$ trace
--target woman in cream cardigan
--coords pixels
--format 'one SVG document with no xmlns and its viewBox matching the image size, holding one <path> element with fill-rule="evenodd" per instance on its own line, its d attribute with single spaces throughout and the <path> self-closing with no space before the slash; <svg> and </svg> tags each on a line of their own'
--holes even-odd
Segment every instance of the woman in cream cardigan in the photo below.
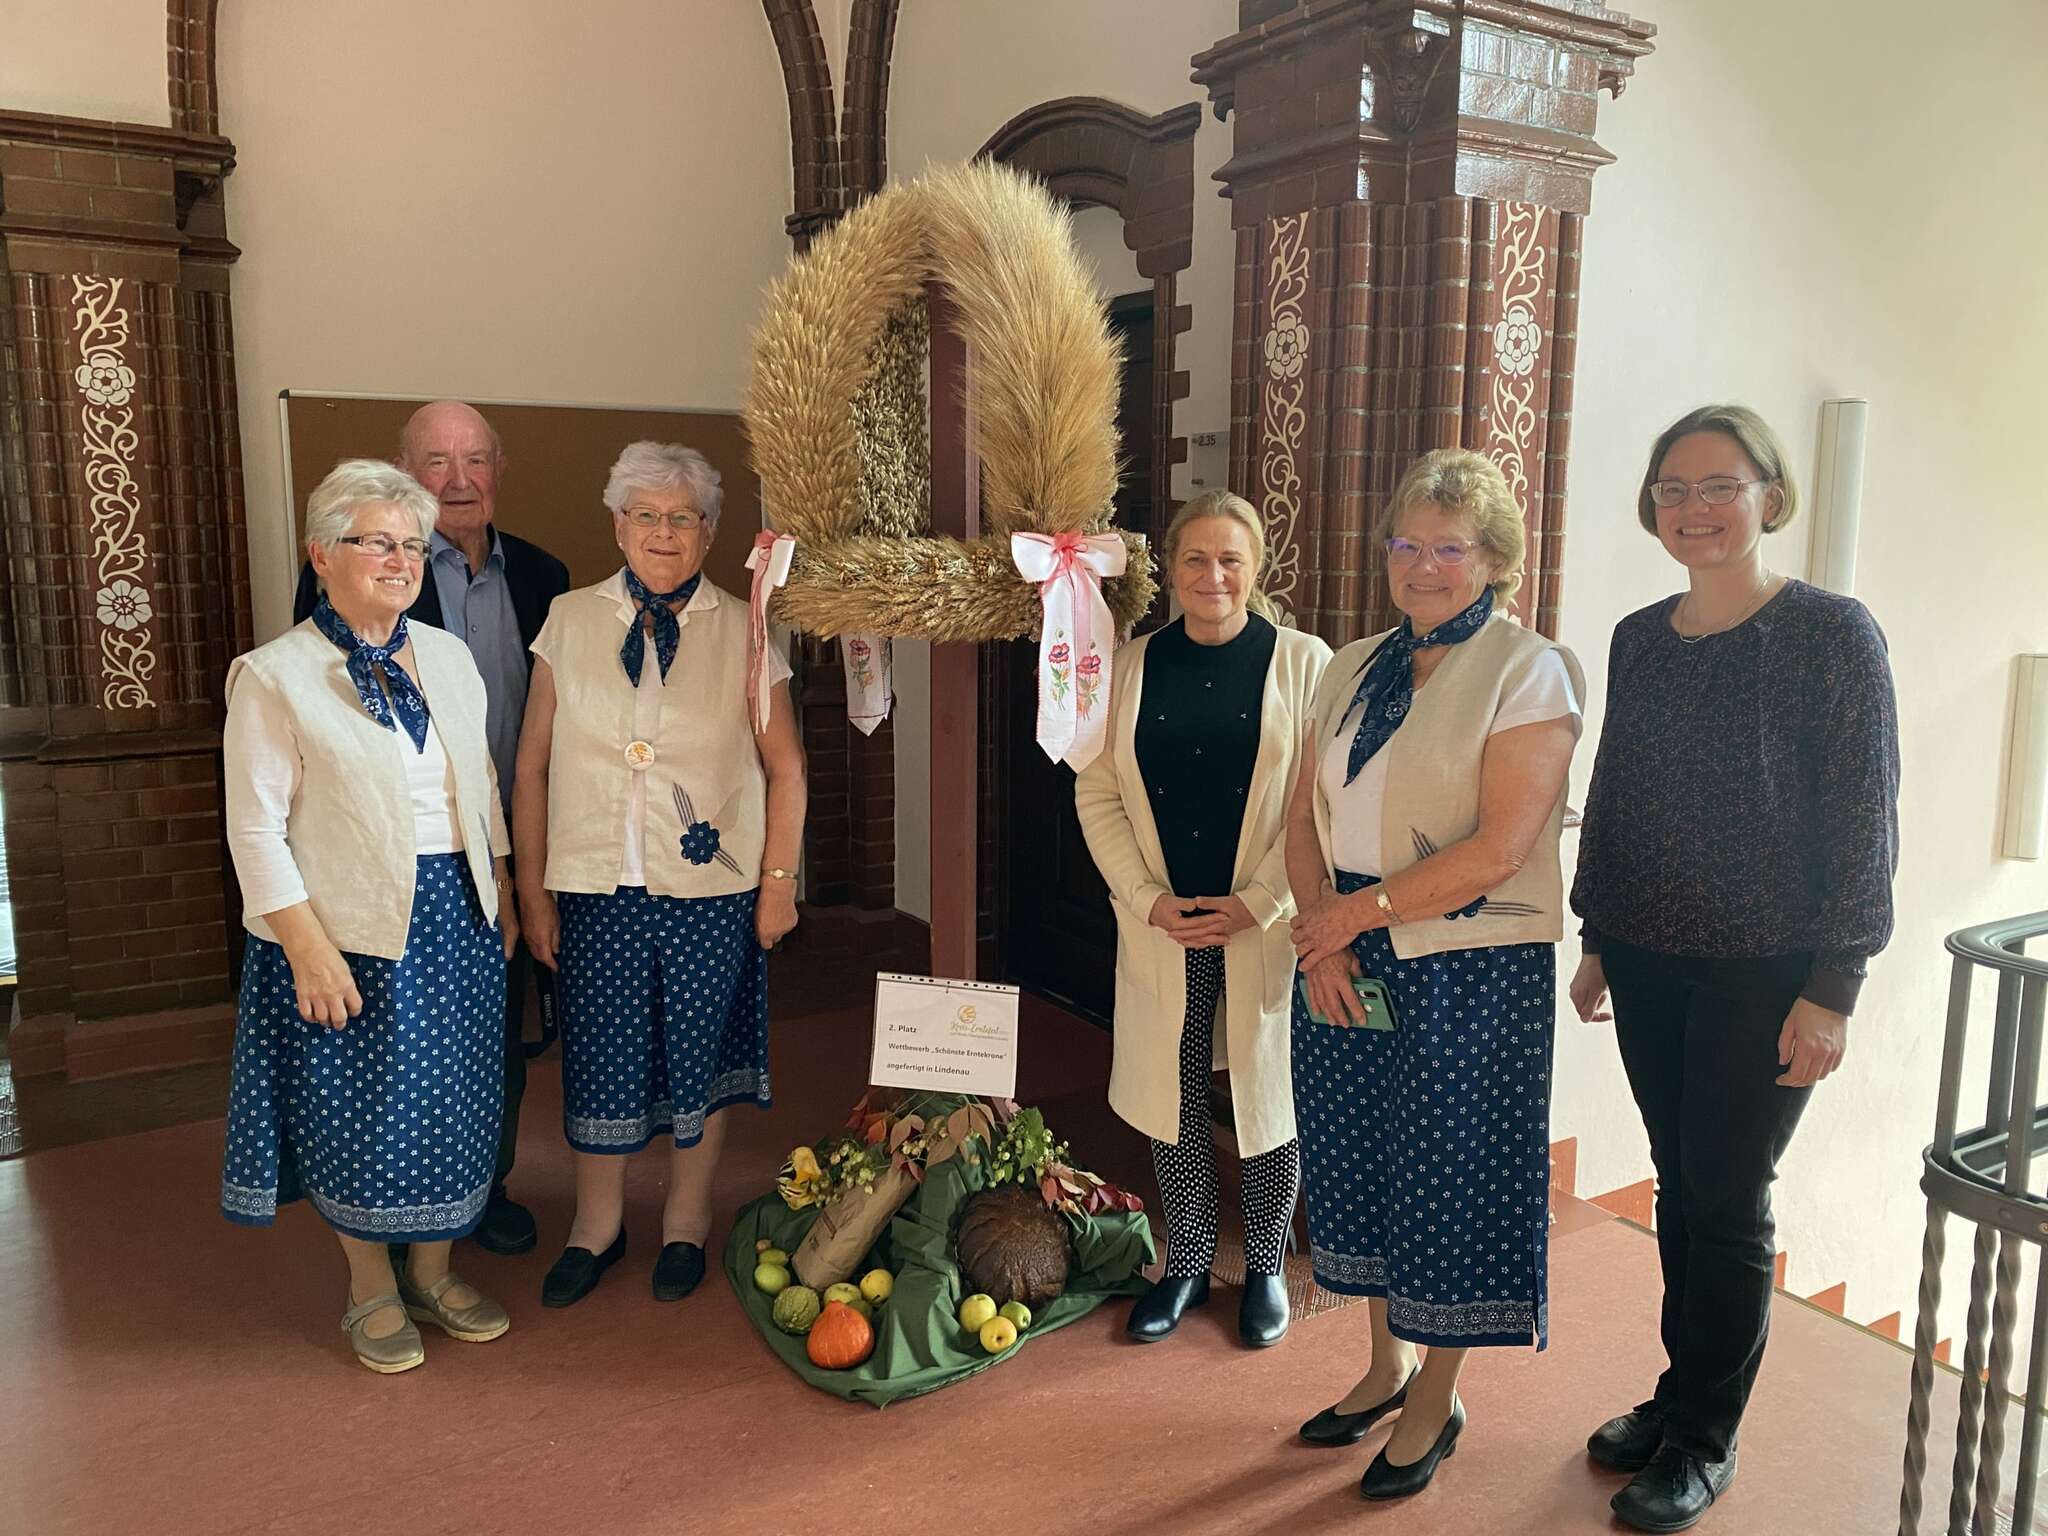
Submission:
<svg viewBox="0 0 2048 1536">
<path fill-rule="evenodd" d="M 1288 1003 L 1295 967 L 1285 919 L 1292 911 L 1284 870 L 1284 813 L 1309 701 L 1330 651 L 1318 637 L 1271 623 L 1256 587 L 1265 552 L 1262 524 L 1249 502 L 1220 491 L 1187 502 L 1166 531 L 1164 563 L 1182 618 L 1121 648 L 1114 663 L 1108 747 L 1077 777 L 1076 802 L 1084 836 L 1109 887 L 1119 933 L 1110 1103 L 1122 1117 L 1151 1138 L 1170 1239 L 1165 1274 L 1133 1307 L 1127 1331 L 1142 1342 L 1166 1337 L 1188 1307 L 1206 1302 L 1217 1237 L 1217 1181 L 1209 1096 L 1211 1070 L 1228 1065 L 1243 1174 L 1246 1280 L 1238 1327 L 1248 1346 L 1275 1344 L 1289 1325 L 1281 1252 L 1298 1193 L 1299 1162 L 1289 1084 Z"/>
<path fill-rule="evenodd" d="M 1372 1362 L 1348 1395 L 1301 1428 L 1310 1444 L 1351 1445 L 1396 1407 L 1402 1417 L 1360 1485 L 1367 1499 L 1417 1493 L 1452 1450 L 1466 1420 L 1455 1386 L 1469 1347 L 1547 1342 L 1548 1104 L 1554 1018 L 1555 946 L 1562 936 L 1563 894 L 1558 853 L 1567 772 L 1578 734 L 1583 681 L 1572 653 L 1512 621 L 1500 608 L 1519 585 L 1525 547 L 1520 511 L 1499 469 L 1478 453 L 1446 448 L 1423 456 L 1398 483 L 1380 530 L 1399 628 L 1343 648 L 1325 673 L 1288 819 L 1287 866 L 1302 912 L 1292 925 L 1305 981 L 1292 1019 L 1295 1102 L 1303 1134 L 1314 1269 L 1325 1289 L 1370 1297 Z"/>
<path fill-rule="evenodd" d="M 559 1308 L 583 1298 L 626 1249 L 623 1210 L 626 1159 L 659 1136 L 670 1143 L 670 1175 L 652 1287 L 656 1300 L 679 1300 L 703 1279 L 711 1184 L 731 1104 L 770 1105 L 765 952 L 796 925 L 795 878 L 805 807 L 804 762 L 786 682 L 791 670 L 770 645 L 763 654 L 771 705 L 758 733 L 749 719 L 749 607 L 702 578 L 721 507 L 720 475 L 695 450 L 639 441 L 622 451 L 603 493 L 625 568 L 602 582 L 558 597 L 532 649 L 536 658 L 517 761 L 514 800 L 520 902 L 534 958 L 559 972 L 565 1133 L 576 1158 L 577 1205 L 566 1248 L 543 1282 L 542 1303 Z"/>
<path fill-rule="evenodd" d="M 309 497 L 307 553 L 324 595 L 307 621 L 236 661 L 229 671 L 223 752 L 226 829 L 249 928 L 233 1059 L 222 1204 L 230 1221 L 267 1226 L 279 1205 L 305 1195 L 337 1233 L 351 1273 L 350 1305 L 342 1321 L 361 1363 L 381 1373 L 405 1371 L 425 1359 L 415 1318 L 465 1342 L 494 1339 L 510 1326 L 505 1312 L 449 1272 L 450 1242 L 476 1226 L 491 1190 L 502 1102 L 504 962 L 518 936 L 504 860 L 509 846 L 485 731 L 485 688 L 463 640 L 404 618 L 419 589 L 438 504 L 404 472 L 374 460 L 341 463 Z M 402 1274 L 394 1278 L 387 1242 L 410 1244 Z"/>
</svg>

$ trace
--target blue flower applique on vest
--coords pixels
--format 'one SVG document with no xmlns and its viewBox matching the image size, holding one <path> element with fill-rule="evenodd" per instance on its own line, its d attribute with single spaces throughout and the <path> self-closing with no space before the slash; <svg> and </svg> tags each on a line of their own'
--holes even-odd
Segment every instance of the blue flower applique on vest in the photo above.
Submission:
<svg viewBox="0 0 2048 1536">
<path fill-rule="evenodd" d="M 691 865 L 700 866 L 716 861 L 736 874 L 741 873 L 740 867 L 731 854 L 722 848 L 720 832 L 711 822 L 698 818 L 690 795 L 678 784 L 673 791 L 675 804 L 683 828 L 680 840 L 680 853 Z"/>
</svg>

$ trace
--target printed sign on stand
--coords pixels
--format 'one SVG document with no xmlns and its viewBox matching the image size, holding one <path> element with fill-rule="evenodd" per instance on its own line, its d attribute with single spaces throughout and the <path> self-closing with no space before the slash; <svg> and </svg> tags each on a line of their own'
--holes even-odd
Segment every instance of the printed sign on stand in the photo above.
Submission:
<svg viewBox="0 0 2048 1536">
<path fill-rule="evenodd" d="M 1019 989 L 1014 986 L 888 973 L 877 976 L 876 1011 L 870 1082 L 876 1086 L 1009 1098 L 1016 1096 Z"/>
</svg>

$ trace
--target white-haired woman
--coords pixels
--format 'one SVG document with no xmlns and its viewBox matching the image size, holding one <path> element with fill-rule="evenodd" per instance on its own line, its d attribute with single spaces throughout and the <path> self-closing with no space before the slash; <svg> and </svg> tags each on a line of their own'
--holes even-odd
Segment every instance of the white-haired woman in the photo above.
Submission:
<svg viewBox="0 0 2048 1536">
<path fill-rule="evenodd" d="M 415 1318 L 464 1341 L 488 1341 L 508 1329 L 506 1312 L 449 1272 L 450 1241 L 475 1227 L 491 1190 L 501 1110 L 504 962 L 518 936 L 505 861 L 509 844 L 487 740 L 485 687 L 462 639 L 405 621 L 419 588 L 437 503 L 410 475 L 378 461 L 342 462 L 309 497 L 306 548 L 323 593 L 312 615 L 281 637 L 237 659 L 228 673 L 223 786 L 229 841 L 249 927 L 232 1071 L 222 1203 L 229 1220 L 267 1226 L 279 1205 L 305 1195 L 335 1230 L 351 1269 L 350 1305 L 342 1322 L 363 1365 L 385 1373 L 407 1370 L 425 1358 Z M 410 1244 L 404 1269 L 395 1278 L 387 1243 Z"/>
<path fill-rule="evenodd" d="M 1240 1339 L 1254 1348 L 1278 1343 L 1290 1323 L 1281 1259 L 1300 1184 L 1289 1071 L 1288 1007 L 1295 966 L 1286 921 L 1293 909 L 1284 870 L 1285 809 L 1310 701 L 1331 650 L 1315 635 L 1275 625 L 1257 586 L 1266 551 L 1263 527 L 1250 503 L 1218 491 L 1190 500 L 1169 524 L 1164 564 L 1182 616 L 1120 649 L 1115 661 L 1107 748 L 1077 776 L 1076 801 L 1083 832 L 1111 893 L 1119 933 L 1111 1104 L 1150 1139 L 1169 1232 L 1165 1275 L 1132 1307 L 1129 1336 L 1150 1343 L 1173 1333 L 1186 1309 L 1206 1302 L 1217 1241 L 1217 1176 L 1209 1092 L 1213 1068 L 1228 1065 L 1242 1177 L 1246 1280 L 1239 1311 Z"/>
<path fill-rule="evenodd" d="M 770 1104 L 765 953 L 797 923 L 794 893 L 806 800 L 803 759 L 781 657 L 767 652 L 772 708 L 757 734 L 747 704 L 749 607 L 701 576 L 721 507 L 720 475 L 696 451 L 677 445 L 638 441 L 622 451 L 603 493 L 625 568 L 602 582 L 557 598 L 539 638 L 517 763 L 514 806 L 520 899 L 533 955 L 559 974 L 566 1136 L 576 1156 L 577 1208 L 564 1252 L 543 1281 L 543 1304 L 564 1307 L 584 1297 L 625 1250 L 623 1207 L 626 1158 L 666 1132 L 673 1158 L 653 1287 L 657 1300 L 680 1299 L 703 1279 L 711 1184 L 726 1122 L 716 1112 L 737 1103 Z"/>
<path fill-rule="evenodd" d="M 1558 849 L 1568 768 L 1579 733 L 1584 682 L 1573 654 L 1500 611 L 1521 580 L 1525 543 L 1520 510 L 1498 467 L 1477 452 L 1445 448 L 1422 456 L 1399 481 L 1379 528 L 1398 628 L 1344 647 L 1326 670 L 1289 816 L 1288 867 L 1302 912 L 1292 925 L 1304 981 L 1293 1020 L 1294 1096 L 1303 1138 L 1314 1271 L 1326 1289 L 1370 1298 L 1371 1366 L 1346 1397 L 1302 1425 L 1303 1439 L 1324 1446 L 1356 1444 L 1384 1414 L 1402 1415 L 1360 1484 L 1365 1498 L 1391 1499 L 1419 1492 L 1454 1448 L 1466 1418 L 1456 1387 L 1470 1347 L 1547 1343 L 1548 1100 L 1554 1029 L 1555 946 L 1562 935 L 1564 896 Z"/>
</svg>

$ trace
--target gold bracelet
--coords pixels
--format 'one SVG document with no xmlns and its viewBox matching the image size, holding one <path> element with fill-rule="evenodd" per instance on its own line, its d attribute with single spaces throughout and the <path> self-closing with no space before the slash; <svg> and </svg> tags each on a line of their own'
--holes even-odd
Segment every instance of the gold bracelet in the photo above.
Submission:
<svg viewBox="0 0 2048 1536">
<path fill-rule="evenodd" d="M 764 876 L 795 882 L 797 878 L 795 871 L 778 868 L 767 868 L 762 871 Z"/>
<path fill-rule="evenodd" d="M 1387 917 L 1390 925 L 1398 925 L 1403 921 L 1388 897 L 1384 884 L 1376 888 L 1375 895 L 1376 904 Z"/>
</svg>

